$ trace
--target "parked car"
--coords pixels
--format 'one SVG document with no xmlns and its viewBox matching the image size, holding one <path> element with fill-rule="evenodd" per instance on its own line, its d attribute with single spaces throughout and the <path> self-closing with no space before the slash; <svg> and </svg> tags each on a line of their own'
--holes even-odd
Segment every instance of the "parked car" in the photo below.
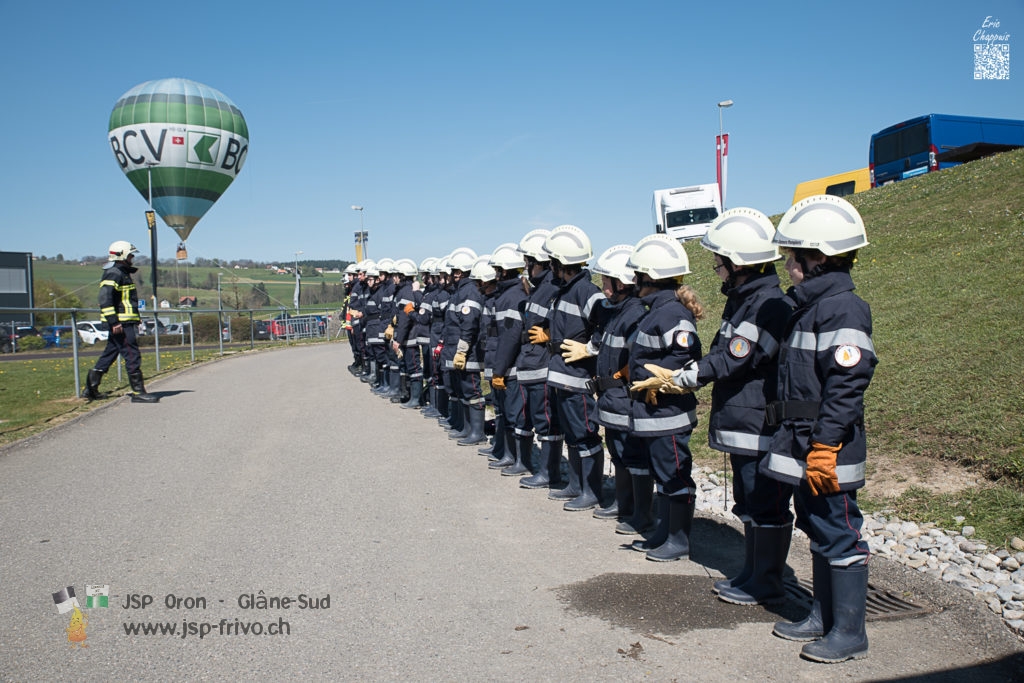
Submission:
<svg viewBox="0 0 1024 683">
<path fill-rule="evenodd" d="M 172 323 L 165 328 L 167 329 L 160 333 L 162 334 L 181 336 L 185 336 L 189 335 L 190 328 L 187 322 L 181 323 Z"/>
<path fill-rule="evenodd" d="M 93 321 L 85 321 L 77 323 L 78 333 L 83 342 L 90 345 L 95 344 L 99 341 L 107 341 L 109 334 L 108 324 L 104 321 L 98 320 Z"/>
<path fill-rule="evenodd" d="M 154 323 L 154 318 L 144 318 L 140 320 L 137 332 L 140 335 L 149 335 L 153 333 Z M 155 323 L 159 334 L 162 335 L 167 334 L 167 325 L 157 318 Z"/>
<path fill-rule="evenodd" d="M 40 332 L 34 327 L 30 326 L 15 326 L 15 338 L 20 339 L 24 337 L 33 336 L 40 336 Z"/>
<path fill-rule="evenodd" d="M 272 337 L 268 321 L 258 320 L 253 320 L 253 340 L 270 340 Z"/>
<path fill-rule="evenodd" d="M 56 347 L 67 347 L 72 345 L 71 336 L 73 328 L 66 325 L 54 326 L 50 325 L 43 328 L 41 335 L 45 343 L 45 348 Z"/>
</svg>

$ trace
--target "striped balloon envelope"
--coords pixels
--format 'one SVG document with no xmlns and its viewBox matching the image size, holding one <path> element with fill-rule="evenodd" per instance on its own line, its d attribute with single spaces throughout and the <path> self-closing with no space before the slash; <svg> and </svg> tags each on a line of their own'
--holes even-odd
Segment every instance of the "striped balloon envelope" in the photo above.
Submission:
<svg viewBox="0 0 1024 683">
<path fill-rule="evenodd" d="M 110 116 L 109 141 L 117 163 L 141 195 L 148 200 L 151 192 L 153 208 L 184 241 L 197 223 L 219 198 L 239 173 L 246 159 L 249 145 L 248 129 L 242 113 L 234 103 L 218 90 L 187 79 L 172 78 L 146 82 L 132 88 L 118 99 Z"/>
</svg>

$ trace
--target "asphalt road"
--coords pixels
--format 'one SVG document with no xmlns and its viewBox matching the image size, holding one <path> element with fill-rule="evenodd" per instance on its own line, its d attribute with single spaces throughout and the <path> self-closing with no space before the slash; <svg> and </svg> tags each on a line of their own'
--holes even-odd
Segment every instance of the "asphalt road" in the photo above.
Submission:
<svg viewBox="0 0 1024 683">
<path fill-rule="evenodd" d="M 736 568 L 742 545 L 737 528 L 703 517 L 695 522 L 693 560 L 662 564 L 621 548 L 610 524 L 573 512 L 486 469 L 486 459 L 449 441 L 433 421 L 379 400 L 343 369 L 350 357 L 345 345 L 325 344 L 274 350 L 209 363 L 149 385 L 162 401 L 151 406 L 118 399 L 80 419 L 0 450 L 0 573 L 5 591 L 0 611 L 0 679 L 21 681 L 233 679 L 299 677 L 315 680 L 815 680 L 1022 680 L 1021 644 L 978 599 L 876 558 L 871 581 L 927 609 L 925 616 L 869 623 L 870 658 L 838 665 L 813 664 L 798 658 L 800 646 L 769 634 L 777 613 L 719 603 L 709 592 L 713 580 Z M 87 649 L 71 649 L 66 636 L 71 614 L 59 614 L 50 594 L 72 585 L 84 606 L 86 585 L 109 585 L 110 607 L 86 609 Z M 790 564 L 799 577 L 810 575 L 806 543 L 795 542 Z M 125 634 L 146 624 L 175 625 L 176 635 Z M 293 600 L 259 610 L 260 597 Z M 799 618 L 797 605 L 776 612 Z"/>
</svg>

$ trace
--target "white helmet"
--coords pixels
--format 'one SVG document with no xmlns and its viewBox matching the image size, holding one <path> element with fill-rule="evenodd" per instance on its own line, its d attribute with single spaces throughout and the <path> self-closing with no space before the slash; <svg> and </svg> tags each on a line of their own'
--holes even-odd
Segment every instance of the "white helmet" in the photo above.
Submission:
<svg viewBox="0 0 1024 683">
<path fill-rule="evenodd" d="M 118 261 L 123 261 L 127 259 L 129 255 L 139 253 L 139 251 L 134 245 L 127 241 L 119 240 L 110 244 L 109 251 L 109 260 L 113 262 Z"/>
<path fill-rule="evenodd" d="M 419 266 L 419 272 L 423 274 L 436 274 L 436 271 L 434 270 L 437 259 L 433 257 L 429 257 L 422 260 Z"/>
<path fill-rule="evenodd" d="M 393 267 L 393 272 L 397 273 L 405 277 L 415 277 L 418 271 L 416 262 L 406 258 L 395 261 Z"/>
<path fill-rule="evenodd" d="M 634 249 L 633 245 L 621 244 L 609 248 L 600 255 L 591 269 L 594 273 L 618 280 L 624 284 L 629 285 L 635 284 L 635 273 L 628 263 Z"/>
<path fill-rule="evenodd" d="M 376 263 L 376 262 L 370 259 L 366 259 L 363 263 L 363 269 L 368 277 L 380 277 L 380 272 Z"/>
<path fill-rule="evenodd" d="M 451 263 L 448 256 L 437 258 L 433 266 L 432 273 L 430 274 L 438 275 L 442 273 L 450 274 L 451 270 Z"/>
<path fill-rule="evenodd" d="M 490 265 L 507 271 L 525 268 L 526 264 L 522 254 L 519 251 L 515 243 L 503 243 L 494 249 L 490 261 Z"/>
<path fill-rule="evenodd" d="M 368 266 L 372 261 L 369 259 L 364 259 L 356 264 L 356 268 L 358 272 L 365 272 Z"/>
<path fill-rule="evenodd" d="M 490 264 L 491 255 L 483 255 L 478 258 L 472 267 L 470 274 L 470 278 L 482 282 L 490 282 L 496 280 L 497 275 L 494 269 Z"/>
<path fill-rule="evenodd" d="M 744 207 L 737 207 L 723 212 L 711 225 L 701 241 L 701 246 L 710 251 L 728 259 L 737 266 L 746 266 L 774 261 L 781 258 L 778 248 L 772 241 L 775 234 L 775 229 L 769 218 L 759 211 Z"/>
<path fill-rule="evenodd" d="M 544 243 L 551 232 L 541 229 L 536 229 L 526 234 L 520 241 L 518 245 L 518 251 L 525 256 L 532 258 L 539 262 L 547 262 L 551 259 L 549 255 L 544 249 Z"/>
<path fill-rule="evenodd" d="M 637 243 L 626 265 L 637 273 L 644 273 L 654 280 L 659 280 L 676 278 L 690 273 L 687 254 L 681 243 L 675 239 L 663 234 L 654 234 L 644 238 Z"/>
<path fill-rule="evenodd" d="M 472 249 L 462 247 L 456 249 L 447 257 L 452 270 L 459 270 L 468 274 L 471 270 L 478 257 Z"/>
<path fill-rule="evenodd" d="M 358 270 L 357 264 L 351 263 L 345 268 L 344 272 L 345 274 L 352 275 L 357 274 Z"/>
<path fill-rule="evenodd" d="M 832 195 L 816 195 L 805 199 L 793 205 L 784 215 L 774 236 L 773 243 L 785 247 L 803 249 L 815 249 L 828 256 L 842 254 L 868 245 L 864 223 L 858 211 L 846 200 Z"/>
<path fill-rule="evenodd" d="M 395 272 L 394 268 L 395 264 L 394 260 L 389 258 L 382 258 L 377 263 L 377 268 L 380 273 L 391 273 Z"/>
<path fill-rule="evenodd" d="M 565 265 L 576 264 L 584 264 L 592 258 L 593 254 L 590 239 L 582 229 L 573 225 L 561 225 L 551 231 L 544 244 L 544 250 L 550 257 Z"/>
</svg>

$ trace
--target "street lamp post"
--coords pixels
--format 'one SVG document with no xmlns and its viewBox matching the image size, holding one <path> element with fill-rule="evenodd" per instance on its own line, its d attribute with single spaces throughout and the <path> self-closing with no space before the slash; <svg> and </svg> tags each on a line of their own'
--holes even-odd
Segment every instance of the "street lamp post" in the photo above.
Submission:
<svg viewBox="0 0 1024 683">
<path fill-rule="evenodd" d="M 726 141 L 724 137 L 723 116 L 723 109 L 733 106 L 734 102 L 731 99 L 718 102 L 718 107 L 720 123 L 720 130 L 718 140 L 716 147 L 716 160 L 721 207 L 724 212 L 726 206 L 727 172 L 727 156 Z"/>
<path fill-rule="evenodd" d="M 363 215 L 364 207 L 359 205 L 352 205 L 350 209 L 359 211 L 360 215 L 360 231 L 355 234 L 355 243 L 357 247 L 357 261 L 368 258 L 368 249 L 366 245 L 368 240 L 368 235 L 363 226 Z"/>
<path fill-rule="evenodd" d="M 53 324 L 55 328 L 57 325 L 57 315 L 55 310 L 56 306 L 56 295 L 51 292 L 49 294 L 52 300 L 53 316 Z"/>
</svg>

